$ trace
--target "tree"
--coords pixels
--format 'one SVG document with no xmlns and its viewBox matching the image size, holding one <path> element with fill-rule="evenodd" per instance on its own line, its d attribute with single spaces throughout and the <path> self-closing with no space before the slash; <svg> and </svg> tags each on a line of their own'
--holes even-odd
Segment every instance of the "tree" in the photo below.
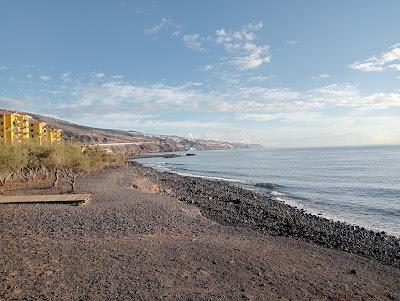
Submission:
<svg viewBox="0 0 400 301">
<path fill-rule="evenodd" d="M 106 151 L 99 146 L 86 146 L 83 152 L 83 154 L 87 157 L 88 163 L 88 167 L 90 171 L 94 171 L 101 170 L 106 165 L 111 162 L 111 156 L 108 155 Z"/>
<path fill-rule="evenodd" d="M 75 191 L 75 186 L 77 178 L 81 175 L 90 171 L 90 162 L 87 156 L 85 156 L 81 147 L 77 145 L 69 144 L 65 144 L 60 149 L 62 154 L 60 157 L 60 161 L 59 166 L 61 173 L 64 177 L 71 185 L 71 192 L 74 193 Z"/>
<path fill-rule="evenodd" d="M 5 186 L 8 179 L 16 173 L 20 172 L 28 163 L 28 154 L 25 148 L 20 145 L 0 144 L 0 185 Z"/>
<path fill-rule="evenodd" d="M 27 163 L 23 170 L 23 177 L 27 180 L 33 180 L 36 178 L 40 171 L 46 171 L 47 176 L 47 169 L 45 163 L 50 154 L 51 150 L 51 145 L 42 145 L 35 143 L 28 143 L 23 146 L 27 150 L 28 159 Z"/>
<path fill-rule="evenodd" d="M 63 168 L 64 160 L 64 145 L 60 145 L 54 144 L 48 146 L 48 152 L 46 158 L 43 159 L 42 163 L 46 169 L 50 172 L 50 174 L 54 175 L 54 179 L 52 185 L 54 187 L 56 187 L 59 181 L 60 177 L 61 169 Z"/>
<path fill-rule="evenodd" d="M 83 174 L 93 171 L 97 171 L 103 168 L 107 165 L 121 163 L 125 161 L 125 157 L 120 154 L 113 154 L 106 151 L 98 146 L 88 146 L 84 147 L 80 144 L 74 144 L 70 143 L 62 144 L 46 144 L 42 145 L 35 143 L 25 143 L 21 144 L 0 144 L 0 182 L 1 186 L 5 185 L 8 179 L 18 177 L 25 179 L 26 181 L 33 180 L 41 173 L 45 174 L 47 178 L 49 174 L 54 176 L 53 186 L 56 187 L 61 176 L 71 184 L 71 191 L 75 193 L 75 184 L 78 177 Z"/>
</svg>

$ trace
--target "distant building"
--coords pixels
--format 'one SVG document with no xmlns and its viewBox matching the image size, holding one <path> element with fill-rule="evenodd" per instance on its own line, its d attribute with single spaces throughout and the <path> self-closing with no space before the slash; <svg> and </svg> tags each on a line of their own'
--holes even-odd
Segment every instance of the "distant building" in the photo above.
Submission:
<svg viewBox="0 0 400 301">
<path fill-rule="evenodd" d="M 40 143 L 61 143 L 62 139 L 62 130 L 48 127 L 46 123 L 40 122 L 32 118 L 31 116 L 10 111 L 4 111 L 0 110 L 0 142 L 7 143 L 22 143 L 26 141 L 34 141 Z"/>
<path fill-rule="evenodd" d="M 59 129 L 51 128 L 47 128 L 46 133 L 46 141 L 51 143 L 55 142 L 56 143 L 60 143 L 62 140 L 62 131 Z"/>
<path fill-rule="evenodd" d="M 30 122 L 30 139 L 35 142 L 37 142 L 41 144 L 46 140 L 47 140 L 46 125 L 45 123 L 39 122 L 33 119 L 30 119 L 29 124 Z"/>
</svg>

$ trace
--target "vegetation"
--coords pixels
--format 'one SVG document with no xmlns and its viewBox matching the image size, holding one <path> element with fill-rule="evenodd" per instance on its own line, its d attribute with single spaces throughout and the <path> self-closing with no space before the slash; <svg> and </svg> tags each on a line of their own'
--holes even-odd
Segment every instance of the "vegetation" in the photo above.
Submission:
<svg viewBox="0 0 400 301">
<path fill-rule="evenodd" d="M 1 186 L 5 186 L 8 179 L 12 177 L 13 175 L 23 171 L 22 170 L 28 165 L 29 158 L 28 157 L 28 153 L 26 148 L 19 145 L 0 145 L 0 182 Z"/>
<path fill-rule="evenodd" d="M 103 169 L 107 165 L 122 163 L 124 159 L 123 155 L 109 153 L 98 146 L 84 146 L 80 144 L 50 144 L 40 145 L 35 143 L 17 144 L 13 145 L 0 143 L 0 186 L 6 186 L 10 179 L 21 179 L 25 181 L 33 181 L 40 177 L 48 179 L 52 179 L 53 186 L 57 186 L 62 176 L 71 186 L 71 192 L 75 192 L 75 184 L 78 177 L 83 174 Z"/>
</svg>

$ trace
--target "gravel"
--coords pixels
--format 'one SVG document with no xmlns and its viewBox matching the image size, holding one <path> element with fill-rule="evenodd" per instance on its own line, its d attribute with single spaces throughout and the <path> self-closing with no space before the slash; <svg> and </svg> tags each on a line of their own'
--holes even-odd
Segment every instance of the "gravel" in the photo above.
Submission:
<svg viewBox="0 0 400 301">
<path fill-rule="evenodd" d="M 341 224 L 332 227 L 329 222 L 306 215 L 254 193 L 226 184 L 162 173 L 136 165 L 106 170 L 79 178 L 77 185 L 78 192 L 92 193 L 92 200 L 88 204 L 76 206 L 56 204 L 20 205 L 0 205 L 0 300 L 400 300 L 400 270 L 390 255 L 380 255 L 384 247 L 390 252 L 393 238 L 389 238 L 373 251 L 380 256 L 361 256 L 341 251 L 341 247 L 327 248 L 313 242 L 317 240 L 299 234 L 293 235 L 295 231 L 317 235 L 307 223 L 322 229 L 321 222 L 329 227 L 342 229 L 346 236 L 349 227 Z M 154 184 L 145 186 L 159 193 L 152 193 L 136 189 L 133 184 L 144 177 Z M 38 188 L 23 187 L 18 193 L 42 192 L 47 193 L 54 192 L 43 184 Z M 360 232 L 379 242 L 379 236 L 360 229 Z M 357 238 L 360 248 L 370 248 L 366 242 Z M 327 234 L 330 240 L 338 238 L 332 234 Z M 161 185 L 164 189 L 154 189 L 155 185 Z M 347 237 L 344 243 L 351 245 Z"/>
<path fill-rule="evenodd" d="M 138 172 L 151 178 L 161 184 L 172 189 L 171 195 L 182 201 L 195 205 L 201 209 L 204 215 L 224 224 L 251 228 L 260 232 L 278 236 L 289 236 L 315 243 L 327 248 L 337 249 L 367 257 L 395 267 L 400 267 L 400 239 L 393 236 L 387 235 L 383 232 L 374 232 L 361 227 L 327 219 L 313 215 L 279 201 L 270 196 L 262 195 L 225 182 L 184 176 L 167 172 L 161 172 L 154 169 L 143 167 L 137 163 L 131 163 L 137 168 Z"/>
</svg>

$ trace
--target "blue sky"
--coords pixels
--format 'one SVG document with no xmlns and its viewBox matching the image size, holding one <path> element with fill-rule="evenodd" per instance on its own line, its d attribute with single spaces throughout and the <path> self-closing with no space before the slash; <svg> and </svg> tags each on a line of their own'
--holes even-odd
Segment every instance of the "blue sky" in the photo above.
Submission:
<svg viewBox="0 0 400 301">
<path fill-rule="evenodd" d="M 91 126 L 243 142 L 260 143 L 267 146 L 278 147 L 400 143 L 400 2 L 396 0 L 374 1 L 110 1 L 10 1 L 0 0 L 0 108 L 16 109 L 45 114 Z"/>
</svg>

